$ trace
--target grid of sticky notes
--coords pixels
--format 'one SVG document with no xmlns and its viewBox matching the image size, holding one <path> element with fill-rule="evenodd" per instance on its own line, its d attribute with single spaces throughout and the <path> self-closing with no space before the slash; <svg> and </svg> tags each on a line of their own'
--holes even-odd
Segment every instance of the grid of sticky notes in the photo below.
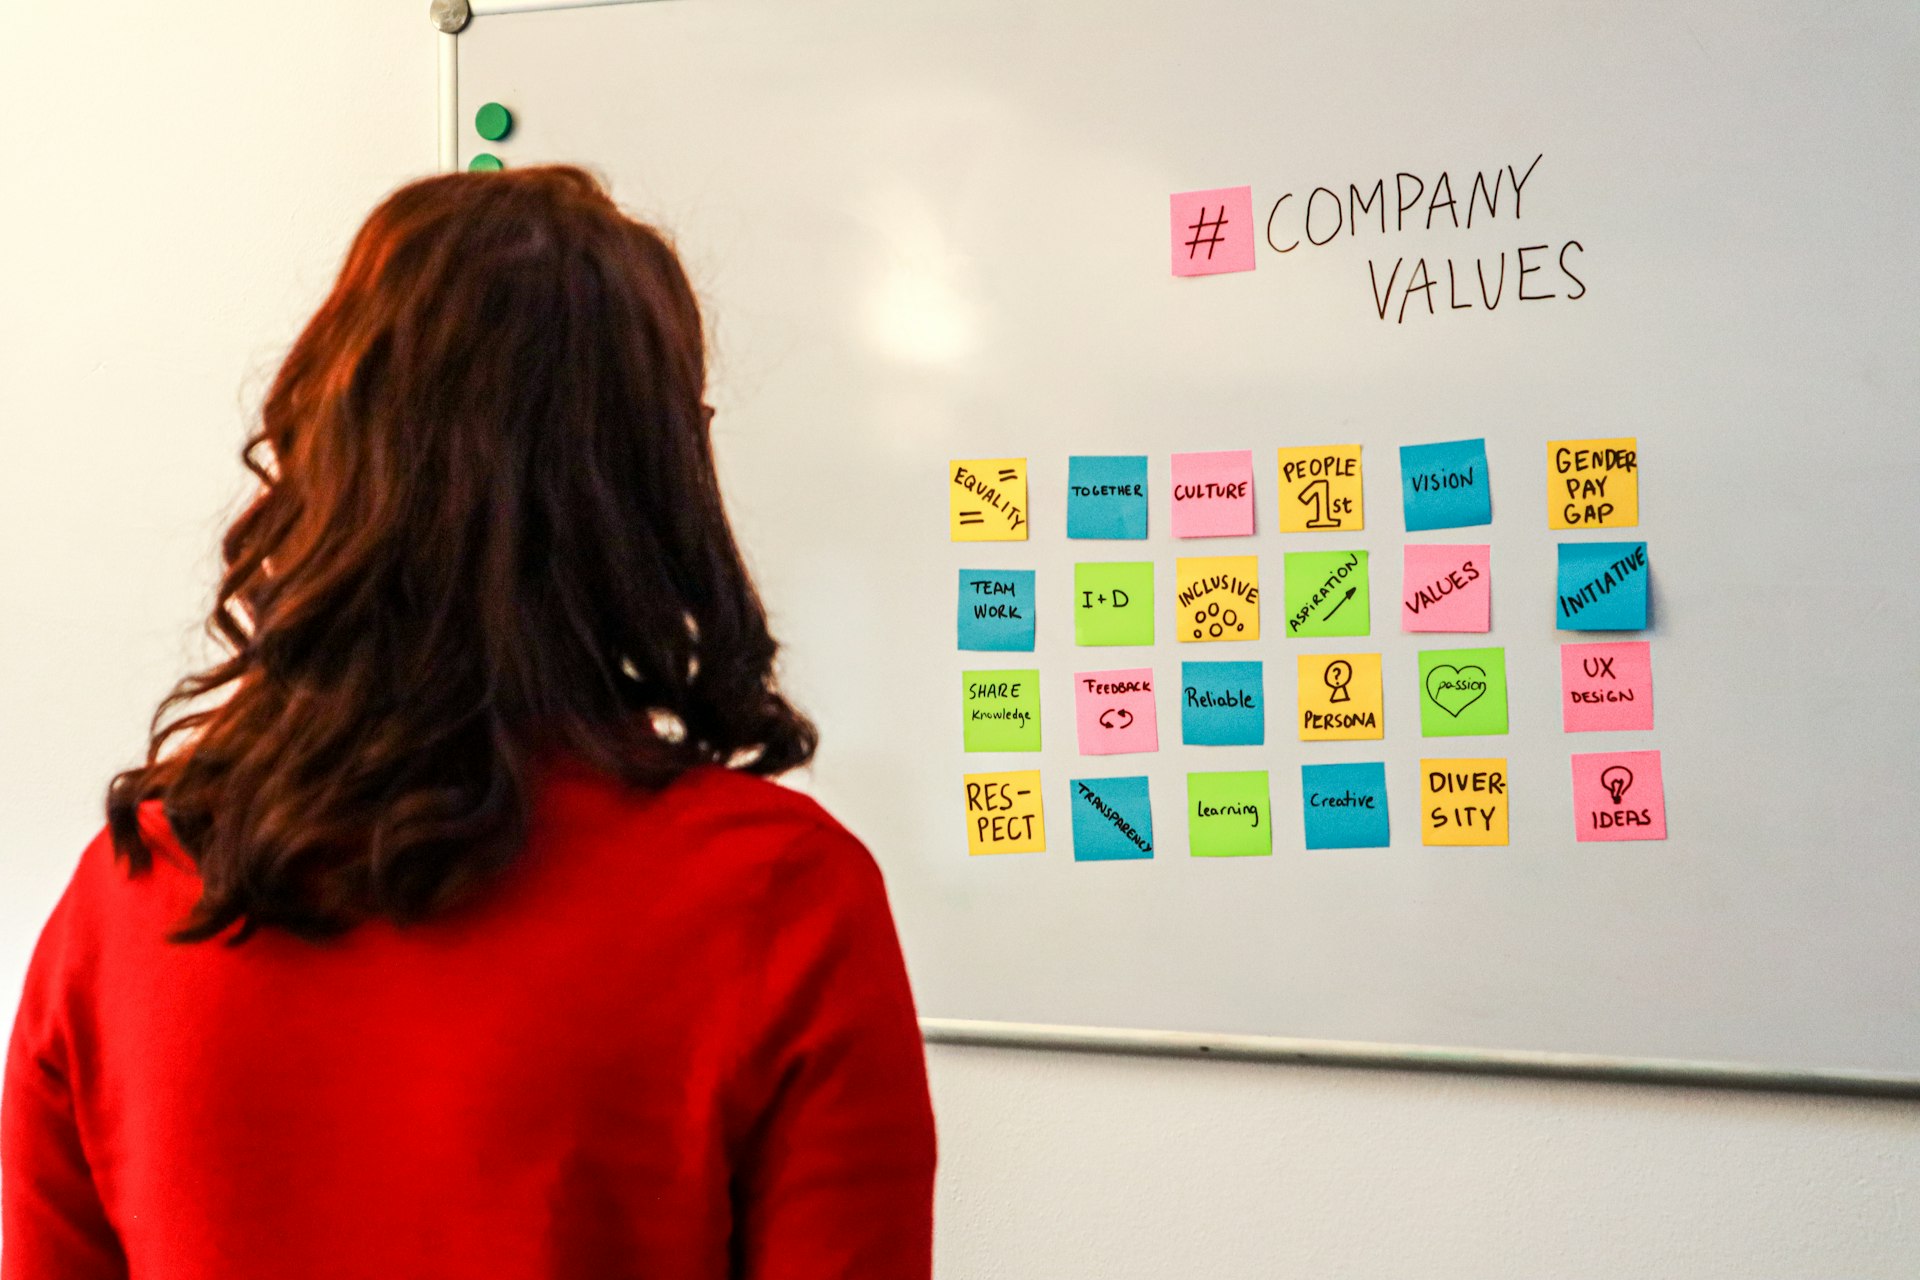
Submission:
<svg viewBox="0 0 1920 1280">
<path fill-rule="evenodd" d="M 1048 852 L 1042 771 L 1014 766 L 1059 735 L 1092 767 L 1064 782 L 1074 861 L 1150 861 L 1157 849 L 1149 762 L 1180 751 L 1188 854 L 1206 858 L 1262 857 L 1276 852 L 1275 771 L 1208 754 L 1218 749 L 1301 750 L 1286 744 L 1382 742 L 1388 735 L 1388 685 L 1404 680 L 1415 686 L 1420 738 L 1484 740 L 1509 734 L 1508 645 L 1494 643 L 1492 543 L 1451 532 L 1492 526 L 1496 512 L 1484 438 L 1401 445 L 1397 457 L 1403 527 L 1397 608 L 1376 612 L 1370 550 L 1346 538 L 1365 529 L 1364 461 L 1358 444 L 1286 446 L 1262 457 L 1253 450 L 1177 451 L 1156 464 L 1146 455 L 1076 455 L 1067 459 L 1062 532 L 1069 541 L 1122 544 L 1075 557 L 1068 583 L 1029 565 L 964 567 L 958 571 L 957 648 L 963 653 L 1034 654 L 1042 627 L 1068 628 L 1079 659 L 1070 670 L 968 664 L 960 673 L 962 747 L 982 767 L 963 771 L 967 850 L 973 854 Z M 1643 632 L 1650 626 L 1648 545 L 1607 531 L 1639 527 L 1637 439 L 1549 440 L 1546 452 L 1547 528 L 1568 535 L 1555 548 L 1554 630 L 1579 633 Z M 1562 720 L 1567 735 L 1653 730 L 1651 641 L 1600 635 L 1560 645 Z M 1432 847 L 1508 845 L 1509 758 L 1469 752 L 1423 757 L 1407 794 L 1418 801 L 1419 843 Z M 1300 762 L 1299 809 L 1279 847 L 1327 851 L 1392 846 L 1385 761 Z M 1659 751 L 1636 748 L 1570 755 L 1574 832 L 1581 841 L 1664 840 L 1666 819 Z M 953 542 L 1026 544 L 1016 555 L 1033 556 L 1034 506 L 1026 457 L 951 460 L 948 527 Z M 1406 670 L 1393 670 L 1364 641 L 1396 618 L 1402 634 L 1483 638 L 1420 649 Z M 1229 554 L 1173 555 L 1169 565 L 1124 547 L 1146 541 L 1158 520 L 1174 540 L 1237 539 Z M 1268 699 L 1291 674 L 1294 732 L 1270 739 Z M 1042 726 L 1043 690 L 1070 682 L 1073 725 Z M 1177 683 L 1164 689 L 1148 654 L 1169 644 L 1182 652 Z M 1246 545 L 1264 533 L 1311 535 L 1269 557 Z M 1278 611 L 1262 622 L 1263 564 L 1279 571 Z M 1259 489 L 1277 480 L 1277 520 L 1263 530 Z M 1321 642 L 1276 664 L 1267 648 L 1295 640 Z"/>
</svg>

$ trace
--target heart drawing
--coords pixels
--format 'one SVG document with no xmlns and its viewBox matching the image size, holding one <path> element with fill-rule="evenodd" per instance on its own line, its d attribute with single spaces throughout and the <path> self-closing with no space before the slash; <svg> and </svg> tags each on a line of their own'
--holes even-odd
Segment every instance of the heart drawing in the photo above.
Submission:
<svg viewBox="0 0 1920 1280">
<path fill-rule="evenodd" d="M 1425 691 L 1428 699 L 1449 715 L 1457 718 L 1464 710 L 1485 695 L 1488 687 L 1487 675 L 1483 668 L 1473 665 L 1458 667 L 1450 665 L 1436 665 L 1429 670 L 1425 680 Z"/>
</svg>

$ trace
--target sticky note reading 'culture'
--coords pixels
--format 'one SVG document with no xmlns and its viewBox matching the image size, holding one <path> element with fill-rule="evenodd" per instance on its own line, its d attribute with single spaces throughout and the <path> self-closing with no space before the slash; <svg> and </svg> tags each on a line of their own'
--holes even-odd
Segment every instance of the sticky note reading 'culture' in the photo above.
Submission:
<svg viewBox="0 0 1920 1280">
<path fill-rule="evenodd" d="M 1236 662 L 1184 662 L 1182 666 L 1181 717 L 1183 743 L 1190 745 L 1263 745 L 1265 740 L 1265 718 L 1262 662 L 1255 661 Z"/>
<path fill-rule="evenodd" d="M 1035 574 L 1030 570 L 959 570 L 958 648 L 971 651 L 1032 651 L 1035 646 L 1034 598 Z"/>
<path fill-rule="evenodd" d="M 1644 630 L 1647 624 L 1649 567 L 1646 542 L 1561 543 L 1559 544 L 1557 622 L 1558 630 Z"/>
<path fill-rule="evenodd" d="M 1650 730 L 1654 725 L 1650 643 L 1645 641 L 1561 645 L 1563 727 L 1566 732 Z"/>
<path fill-rule="evenodd" d="M 1506 759 L 1422 759 L 1421 766 L 1422 844 L 1433 846 L 1507 845 L 1508 841 L 1508 780 Z"/>
<path fill-rule="evenodd" d="M 1071 539 L 1145 539 L 1148 534 L 1148 458 L 1141 456 L 1073 456 L 1069 458 L 1067 536 Z"/>
<path fill-rule="evenodd" d="M 1370 630 L 1369 555 L 1365 550 L 1318 552 L 1290 552 L 1285 554 L 1285 597 L 1287 634 L 1298 637 L 1365 636 Z"/>
<path fill-rule="evenodd" d="M 1170 197 L 1171 253 L 1172 274 L 1181 277 L 1254 270 L 1255 266 L 1254 247 L 1254 224 L 1250 186 L 1176 193 Z"/>
<path fill-rule="evenodd" d="M 1297 661 L 1298 736 L 1303 742 L 1384 738 L 1382 661 L 1380 654 L 1300 655 Z"/>
<path fill-rule="evenodd" d="M 1411 545 L 1405 546 L 1402 600 L 1402 630 L 1408 632 L 1487 632 L 1490 628 L 1491 577 L 1488 545 Z"/>
<path fill-rule="evenodd" d="M 1075 643 L 1082 646 L 1152 645 L 1154 636 L 1153 607 L 1153 564 L 1149 562 L 1124 562 L 1120 563 L 1079 563 L 1075 565 L 1074 594 Z"/>
<path fill-rule="evenodd" d="M 1142 776 L 1116 778 L 1082 779 L 1072 781 L 1071 810 L 1075 861 L 1110 861 L 1150 859 L 1153 855 L 1153 828 L 1148 779 Z"/>
<path fill-rule="evenodd" d="M 1283 449 L 1278 450 L 1280 489 L 1280 525 L 1282 532 L 1350 531 L 1363 529 L 1361 449 L 1357 444 Z"/>
<path fill-rule="evenodd" d="M 952 541 L 994 541 L 1027 540 L 1027 461 L 1023 458 L 954 461 L 950 465 L 950 532 Z"/>
<path fill-rule="evenodd" d="M 1082 755 L 1095 755 L 1157 751 L 1158 743 L 1152 669 L 1148 668 L 1082 673 L 1075 675 L 1076 717 L 1079 749 Z"/>
<path fill-rule="evenodd" d="M 1373 762 L 1302 766 L 1302 793 L 1306 849 L 1388 848 L 1391 842 L 1384 763 Z"/>
<path fill-rule="evenodd" d="M 970 855 L 1045 851 L 1045 838 L 1040 773 L 1036 770 L 965 775 L 963 779 Z"/>
<path fill-rule="evenodd" d="M 1423 651 L 1419 655 L 1422 736 L 1457 736 L 1508 733 L 1508 703 L 1504 648 Z"/>
<path fill-rule="evenodd" d="M 1171 459 L 1172 535 L 1177 538 L 1251 535 L 1254 531 L 1254 512 L 1251 451 L 1236 451 L 1174 454 Z"/>
<path fill-rule="evenodd" d="M 979 670 L 962 672 L 964 747 L 966 752 L 1036 752 L 1041 750 L 1040 710 L 1037 669 L 1018 670 Z"/>
<path fill-rule="evenodd" d="M 1183 642 L 1203 642 L 1257 640 L 1259 635 L 1258 559 L 1254 556 L 1178 558 L 1176 564 L 1177 638 Z"/>
<path fill-rule="evenodd" d="M 1572 755 L 1572 768 L 1576 839 L 1582 841 L 1664 840 L 1667 834 L 1660 752 L 1649 750 Z"/>
<path fill-rule="evenodd" d="M 1637 440 L 1633 438 L 1557 441 L 1548 443 L 1548 493 L 1549 527 L 1553 529 L 1634 527 L 1638 522 L 1637 491 Z"/>
<path fill-rule="evenodd" d="M 1484 438 L 1400 447 L 1405 527 L 1409 532 L 1489 524 L 1492 518 L 1489 480 Z"/>
<path fill-rule="evenodd" d="M 1272 853 L 1269 781 L 1266 771 L 1188 773 L 1187 801 L 1190 854 L 1196 857 L 1241 856 L 1264 856 Z"/>
</svg>

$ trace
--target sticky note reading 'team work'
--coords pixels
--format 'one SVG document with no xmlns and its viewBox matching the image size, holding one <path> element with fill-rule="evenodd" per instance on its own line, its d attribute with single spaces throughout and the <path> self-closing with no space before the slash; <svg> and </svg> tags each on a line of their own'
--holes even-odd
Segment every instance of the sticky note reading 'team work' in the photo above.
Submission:
<svg viewBox="0 0 1920 1280">
<path fill-rule="evenodd" d="M 1637 440 L 1633 438 L 1549 441 L 1547 492 L 1550 529 L 1634 527 L 1638 522 L 1637 487 Z"/>
<path fill-rule="evenodd" d="M 1143 775 L 1117 778 L 1076 779 L 1071 782 L 1071 808 L 1075 861 L 1117 861 L 1150 859 L 1153 855 L 1153 826 L 1148 779 Z"/>
<path fill-rule="evenodd" d="M 1419 653 L 1420 695 L 1422 734 L 1427 737 L 1502 734 L 1508 733 L 1508 702 L 1504 648 L 1490 648 L 1426 651 Z"/>
<path fill-rule="evenodd" d="M 1254 531 L 1254 507 L 1251 451 L 1176 453 L 1171 458 L 1172 534 L 1177 538 L 1251 535 Z"/>
<path fill-rule="evenodd" d="M 1421 764 L 1421 819 L 1422 843 L 1431 846 L 1508 845 L 1508 779 L 1506 759 L 1422 759 Z"/>
<path fill-rule="evenodd" d="M 1402 596 L 1402 630 L 1408 632 L 1487 632 L 1490 628 L 1491 575 L 1488 545 L 1408 545 L 1404 549 L 1404 570 Z"/>
<path fill-rule="evenodd" d="M 1036 770 L 964 775 L 963 780 L 970 855 L 1045 851 L 1045 837 L 1040 773 Z"/>
<path fill-rule="evenodd" d="M 1409 532 L 1488 524 L 1492 520 L 1490 489 L 1484 438 L 1410 446 L 1400 448 L 1405 526 Z"/>
<path fill-rule="evenodd" d="M 1096 755 L 1158 751 L 1158 744 L 1153 672 L 1148 668 L 1083 673 L 1075 675 L 1077 737 L 1081 755 Z"/>
<path fill-rule="evenodd" d="M 1641 631 L 1647 627 L 1649 567 L 1646 542 L 1559 543 L 1556 625 L 1559 630 Z"/>
<path fill-rule="evenodd" d="M 1319 552 L 1290 552 L 1285 554 L 1285 594 L 1287 634 L 1297 637 L 1365 636 L 1370 630 L 1369 552 L 1362 550 Z"/>
<path fill-rule="evenodd" d="M 1254 224 L 1250 186 L 1176 193 L 1170 197 L 1171 261 L 1173 276 L 1190 276 L 1254 270 Z"/>
<path fill-rule="evenodd" d="M 1255 640 L 1259 638 L 1258 560 L 1256 556 L 1182 557 L 1176 560 L 1176 592 L 1178 639 L 1183 642 L 1205 642 Z"/>
<path fill-rule="evenodd" d="M 950 492 L 950 533 L 952 541 L 996 541 L 1027 540 L 1027 461 L 1022 458 L 953 461 L 949 466 Z"/>
<path fill-rule="evenodd" d="M 1325 741 L 1384 738 L 1383 686 L 1381 654 L 1302 654 L 1297 659 L 1298 738 L 1303 741 Z"/>
<path fill-rule="evenodd" d="M 964 750 L 968 752 L 1036 752 L 1041 750 L 1040 710 L 1037 669 L 1017 670 L 979 670 L 962 672 Z"/>
<path fill-rule="evenodd" d="M 1154 635 L 1153 608 L 1153 562 L 1085 563 L 1075 564 L 1073 612 L 1075 623 L 1075 643 L 1082 646 L 1152 645 Z"/>
<path fill-rule="evenodd" d="M 1281 448 L 1278 452 L 1280 488 L 1280 526 L 1283 533 L 1362 530 L 1363 526 L 1361 451 L 1360 445 L 1334 445 L 1298 448 Z"/>
<path fill-rule="evenodd" d="M 1148 458 L 1141 456 L 1073 456 L 1069 458 L 1067 536 L 1071 539 L 1145 539 L 1148 534 Z"/>
<path fill-rule="evenodd" d="M 1650 643 L 1643 640 L 1561 645 L 1563 729 L 1567 732 L 1650 730 L 1654 725 Z"/>
<path fill-rule="evenodd" d="M 1572 755 L 1572 770 L 1576 839 L 1582 841 L 1664 840 L 1667 834 L 1660 752 L 1649 750 Z"/>
<path fill-rule="evenodd" d="M 1035 646 L 1034 598 L 1035 575 L 1033 570 L 964 570 L 959 570 L 958 628 L 958 649 L 970 651 L 1032 651 Z"/>
<path fill-rule="evenodd" d="M 1188 820 L 1190 855 L 1197 857 L 1236 856 L 1264 856 L 1272 853 L 1269 781 L 1266 771 L 1188 773 Z"/>
<path fill-rule="evenodd" d="M 1330 849 L 1385 848 L 1391 844 L 1384 763 L 1370 762 L 1302 766 L 1302 794 L 1306 849 Z"/>
<path fill-rule="evenodd" d="M 1265 740 L 1265 717 L 1262 662 L 1256 661 L 1182 663 L 1181 716 L 1183 743 L 1189 745 L 1263 745 Z"/>
</svg>

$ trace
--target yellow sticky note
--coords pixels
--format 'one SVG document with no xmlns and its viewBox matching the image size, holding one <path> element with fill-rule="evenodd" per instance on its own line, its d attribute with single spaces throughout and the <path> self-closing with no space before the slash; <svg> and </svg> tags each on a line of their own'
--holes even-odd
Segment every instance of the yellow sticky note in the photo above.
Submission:
<svg viewBox="0 0 1920 1280">
<path fill-rule="evenodd" d="M 1477 758 L 1473 759 L 1422 759 L 1421 764 L 1421 827 L 1423 844 L 1431 846 L 1508 845 L 1508 780 L 1506 759 Z"/>
<path fill-rule="evenodd" d="M 1360 445 L 1333 445 L 1278 449 L 1281 532 L 1351 531 L 1363 529 L 1361 450 Z"/>
<path fill-rule="evenodd" d="M 1382 662 L 1380 654 L 1302 654 L 1297 659 L 1298 738 L 1305 742 L 1384 738 Z"/>
<path fill-rule="evenodd" d="M 1178 639 L 1183 642 L 1203 642 L 1259 639 L 1258 559 L 1254 556 L 1179 557 L 1176 570 L 1177 604 L 1176 618 Z"/>
<path fill-rule="evenodd" d="M 950 465 L 950 529 L 952 541 L 992 541 L 1027 540 L 1028 534 L 1027 459 L 1021 458 L 954 460 Z"/>
<path fill-rule="evenodd" d="M 1035 770 L 964 775 L 964 781 L 969 855 L 1045 851 L 1045 842 L 1040 773 Z"/>
<path fill-rule="evenodd" d="M 1626 528 L 1638 525 L 1637 468 L 1637 438 L 1549 441 L 1547 487 L 1549 527 L 1556 530 L 1582 528 Z"/>
</svg>

